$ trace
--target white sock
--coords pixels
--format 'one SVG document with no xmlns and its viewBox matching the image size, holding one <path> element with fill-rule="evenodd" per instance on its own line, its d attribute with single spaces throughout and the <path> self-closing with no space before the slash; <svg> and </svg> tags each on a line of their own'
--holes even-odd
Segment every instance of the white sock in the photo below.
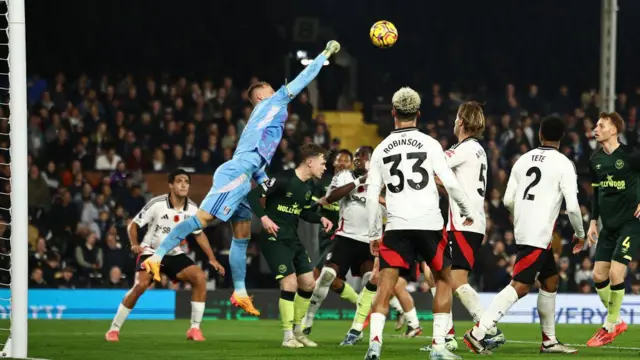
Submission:
<svg viewBox="0 0 640 360">
<path fill-rule="evenodd" d="M 468 284 L 464 284 L 458 288 L 455 292 L 455 294 L 460 300 L 467 310 L 472 317 L 474 322 L 479 322 L 484 312 L 484 310 L 480 302 L 479 294 Z"/>
<path fill-rule="evenodd" d="M 444 344 L 446 335 L 449 329 L 449 313 L 434 313 L 433 316 L 433 344 L 436 345 Z"/>
<path fill-rule="evenodd" d="M 399 315 L 405 314 L 401 304 L 396 296 L 393 296 L 390 301 L 389 304 L 391 307 L 397 311 Z"/>
<path fill-rule="evenodd" d="M 451 310 L 448 315 L 449 319 L 448 319 L 446 332 L 447 336 L 445 337 L 455 337 L 452 335 L 453 336 L 449 336 L 453 327 L 452 310 Z M 436 291 L 436 287 L 434 287 L 430 289 L 430 290 L 435 302 Z"/>
<path fill-rule="evenodd" d="M 537 301 L 537 308 L 540 319 L 542 333 L 543 345 L 548 345 L 556 343 L 557 341 L 555 334 L 555 315 L 556 293 L 547 292 L 543 290 L 539 290 Z"/>
<path fill-rule="evenodd" d="M 312 327 L 316 313 L 327 296 L 331 285 L 337 275 L 334 269 L 326 267 L 322 269 L 322 270 L 320 275 L 317 280 L 311 299 L 309 307 L 305 316 L 302 320 L 302 327 L 305 328 Z"/>
<path fill-rule="evenodd" d="M 202 321 L 205 308 L 205 303 L 203 302 L 196 302 L 192 301 L 191 304 L 191 328 L 200 328 L 200 324 Z"/>
<path fill-rule="evenodd" d="M 508 285 L 494 298 L 491 304 L 480 319 L 479 324 L 473 328 L 472 334 L 476 339 L 480 340 L 484 338 L 488 330 L 495 326 L 507 312 L 519 299 L 516 291 L 512 286 Z"/>
<path fill-rule="evenodd" d="M 448 327 L 447 335 L 444 337 L 448 338 L 446 339 L 455 338 L 455 333 L 452 315 L 452 310 L 448 315 L 448 323 L 447 327 Z"/>
<path fill-rule="evenodd" d="M 119 331 L 123 324 L 126 319 L 130 313 L 132 309 L 130 309 L 126 307 L 122 304 L 120 304 L 118 308 L 117 312 L 112 322 L 110 329 L 110 331 L 114 330 L 118 330 Z"/>
<path fill-rule="evenodd" d="M 370 317 L 370 340 L 369 338 L 370 343 L 376 341 L 382 344 L 382 336 L 385 323 L 387 317 L 381 313 L 372 313 Z"/>
<path fill-rule="evenodd" d="M 415 307 L 409 311 L 404 314 L 407 321 L 407 324 L 412 328 L 417 328 L 420 326 L 419 321 Z"/>
<path fill-rule="evenodd" d="M 284 330 L 284 341 L 288 341 L 286 340 L 293 338 L 293 330 Z"/>
</svg>

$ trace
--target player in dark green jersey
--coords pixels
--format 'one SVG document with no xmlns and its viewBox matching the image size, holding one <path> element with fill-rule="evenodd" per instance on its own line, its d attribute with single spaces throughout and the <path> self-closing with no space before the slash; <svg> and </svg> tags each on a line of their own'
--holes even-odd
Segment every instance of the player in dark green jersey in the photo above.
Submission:
<svg viewBox="0 0 640 360">
<path fill-rule="evenodd" d="M 595 138 L 602 147 L 595 152 L 590 159 L 590 165 L 594 192 L 591 221 L 588 233 L 589 243 L 597 243 L 593 276 L 596 289 L 608 313 L 604 326 L 587 342 L 587 346 L 602 346 L 612 342 L 615 337 L 627 330 L 628 326 L 620 317 L 620 310 L 625 290 L 624 280 L 628 264 L 637 254 L 640 243 L 640 222 L 638 218 L 640 207 L 640 170 L 638 152 L 618 142 L 618 135 L 624 130 L 624 121 L 618 113 L 601 113 L 595 129 Z M 600 218 L 602 229 L 598 235 L 598 218 Z"/>
<path fill-rule="evenodd" d="M 313 265 L 304 246 L 298 237 L 297 233 L 299 217 L 311 223 L 320 223 L 325 231 L 330 231 L 333 225 L 330 220 L 320 215 L 311 205 L 315 186 L 314 179 L 320 179 L 326 169 L 325 150 L 314 144 L 308 144 L 300 147 L 301 161 L 297 168 L 281 172 L 266 182 L 252 190 L 247 197 L 253 211 L 260 218 L 264 228 L 258 240 L 263 254 L 280 285 L 281 290 L 279 306 L 284 334 L 283 347 L 292 348 L 307 346 L 312 347 L 318 346 L 302 333 L 301 321 L 308 308 L 315 283 L 313 275 Z M 264 208 L 261 203 L 262 198 L 266 199 Z"/>
</svg>

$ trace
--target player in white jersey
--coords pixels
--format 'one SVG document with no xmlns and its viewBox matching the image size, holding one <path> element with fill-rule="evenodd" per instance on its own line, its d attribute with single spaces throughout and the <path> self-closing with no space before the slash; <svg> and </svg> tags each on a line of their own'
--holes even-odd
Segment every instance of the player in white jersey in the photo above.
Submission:
<svg viewBox="0 0 640 360">
<path fill-rule="evenodd" d="M 190 185 L 190 175 L 182 169 L 178 169 L 169 174 L 168 180 L 170 190 L 169 194 L 156 197 L 149 201 L 145 207 L 135 216 L 128 228 L 128 233 L 132 252 L 138 255 L 135 281 L 134 285 L 125 296 L 117 311 L 110 329 L 105 336 L 106 340 L 112 342 L 119 342 L 119 332 L 124 322 L 138 300 L 152 283 L 152 276 L 141 268 L 142 262 L 151 255 L 164 238 L 179 222 L 195 215 L 199 207 L 187 197 Z M 192 304 L 191 326 L 187 333 L 187 340 L 201 341 L 205 340 L 200 327 L 205 307 L 206 293 L 206 280 L 204 272 L 184 253 L 180 246 L 175 246 L 162 261 L 162 270 L 172 281 L 185 281 L 191 284 L 192 290 Z M 224 276 L 225 270 L 216 259 L 210 246 L 208 237 L 199 229 L 193 233 L 198 244 L 207 256 L 210 264 L 215 270 Z M 147 226 L 147 232 L 141 243 L 138 242 L 138 229 Z"/>
<path fill-rule="evenodd" d="M 434 175 L 438 175 L 452 198 L 460 206 L 465 226 L 471 225 L 473 220 L 468 199 L 446 162 L 444 153 L 439 142 L 417 130 L 416 121 L 419 114 L 420 96 L 411 88 L 402 88 L 394 94 L 392 101 L 395 129 L 374 151 L 367 180 L 368 190 L 366 204 L 370 229 L 374 228 L 377 217 L 378 208 L 374 202 L 382 187 L 386 186 L 387 223 L 382 244 L 374 233 L 370 233 L 371 250 L 380 254 L 380 276 L 377 294 L 370 319 L 370 343 L 365 359 L 371 360 L 380 359 L 383 330 L 390 299 L 401 271 L 406 272 L 419 256 L 428 263 L 435 276 L 438 291 L 434 300 L 433 343 L 430 357 L 441 359 L 459 359 L 445 347 L 445 337 L 448 326 L 452 298 L 450 288 L 455 287 L 452 283 L 450 251 L 439 205 L 439 196 Z"/>
<path fill-rule="evenodd" d="M 486 221 L 484 207 L 488 163 L 486 154 L 478 139 L 482 136 L 485 128 L 485 118 L 481 105 L 474 101 L 462 103 L 459 107 L 454 125 L 454 135 L 458 138 L 458 143 L 445 152 L 447 163 L 454 173 L 461 186 L 469 198 L 472 211 L 477 217 L 472 225 L 464 226 L 461 217 L 460 209 L 455 202 L 450 200 L 447 230 L 452 253 L 452 276 L 458 288 L 454 289 L 454 293 L 468 310 L 475 322 L 479 321 L 484 311 L 477 293 L 468 283 L 468 273 L 473 270 L 477 253 L 481 247 L 486 231 Z M 485 340 L 489 348 L 493 349 L 505 343 L 504 335 L 495 327 L 490 329 Z M 451 327 L 448 332 L 446 340 L 449 350 L 457 349 L 457 343 L 452 319 L 450 319 Z M 431 292 L 435 294 L 434 287 Z"/>
<path fill-rule="evenodd" d="M 365 205 L 367 189 L 365 182 L 367 171 L 366 165 L 370 160 L 373 148 L 369 146 L 357 148 L 354 159 L 355 170 L 345 170 L 337 174 L 333 178 L 325 198 L 321 199 L 321 203 L 333 203 L 339 200 L 339 221 L 332 241 L 335 243 L 332 250 L 327 254 L 325 263 L 316 284 L 311 300 L 311 304 L 303 321 L 303 327 L 311 328 L 316 313 L 325 299 L 332 284 L 334 288 L 340 288 L 345 280 L 347 273 L 351 271 L 352 276 L 361 277 L 365 285 L 358 298 L 356 314 L 352 328 L 355 335 L 354 341 L 358 339 L 363 329 L 363 325 L 371 306 L 371 301 L 376 292 L 377 286 L 375 280 L 371 278 L 375 258 L 369 250 L 369 232 Z M 382 205 L 378 205 L 379 209 L 375 232 L 381 235 L 382 225 Z"/>
<path fill-rule="evenodd" d="M 521 156 L 513 166 L 504 197 L 504 204 L 514 215 L 515 239 L 517 246 L 517 256 L 511 283 L 496 296 L 477 324 L 465 334 L 464 341 L 471 350 L 477 353 L 484 353 L 488 352 L 484 339 L 488 330 L 495 326 L 514 304 L 521 298 L 527 295 L 536 280 L 540 283 L 537 306 L 542 332 L 541 353 L 574 353 L 578 350 L 569 347 L 558 341 L 555 335 L 555 301 L 559 278 L 554 257 L 550 247 L 554 227 L 564 197 L 566 205 L 566 213 L 575 232 L 574 238 L 575 244 L 573 252 L 578 253 L 583 249 L 585 235 L 581 213 L 577 197 L 577 176 L 574 164 L 564 155 L 558 151 L 560 141 L 564 135 L 565 127 L 563 121 L 556 117 L 549 117 L 542 121 L 539 135 L 542 146 L 532 150 Z"/>
</svg>

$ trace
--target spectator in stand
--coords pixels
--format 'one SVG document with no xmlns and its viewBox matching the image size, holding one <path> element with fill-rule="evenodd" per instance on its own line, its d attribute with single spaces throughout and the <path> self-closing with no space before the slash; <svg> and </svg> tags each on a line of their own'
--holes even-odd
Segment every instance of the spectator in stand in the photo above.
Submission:
<svg viewBox="0 0 640 360">
<path fill-rule="evenodd" d="M 121 243 L 118 242 L 114 234 L 109 234 L 106 236 L 105 243 L 106 245 L 104 251 L 104 269 L 111 269 L 114 267 L 121 269 L 125 269 L 126 254 L 123 249 Z"/>
<path fill-rule="evenodd" d="M 50 287 L 44 279 L 42 269 L 38 268 L 34 268 L 31 273 L 31 275 L 29 283 L 29 288 L 48 288 Z"/>
<path fill-rule="evenodd" d="M 105 287 L 112 289 L 129 289 L 129 284 L 123 279 L 123 275 L 121 270 L 122 269 L 116 266 L 111 267 L 108 275 L 108 279 L 105 285 Z"/>
<path fill-rule="evenodd" d="M 58 281 L 58 288 L 63 289 L 75 289 L 77 286 L 77 280 L 75 276 L 75 272 L 73 268 L 71 267 L 65 267 L 62 272 L 61 276 Z"/>
<path fill-rule="evenodd" d="M 106 152 L 98 156 L 96 160 L 95 168 L 98 170 L 107 171 L 111 171 L 116 170 L 118 163 L 122 162 L 122 158 L 117 154 L 115 148 L 111 147 L 106 149 Z"/>
<path fill-rule="evenodd" d="M 85 278 L 92 274 L 98 273 L 101 271 L 103 264 L 103 253 L 97 242 L 98 238 L 96 233 L 92 232 L 87 237 L 84 244 L 76 246 L 75 257 L 76 262 L 79 267 L 80 275 Z"/>
<path fill-rule="evenodd" d="M 47 212 L 50 209 L 51 205 L 51 195 L 49 187 L 46 180 L 42 175 L 36 165 L 31 165 L 28 181 L 28 206 L 31 208 L 40 208 Z"/>
</svg>

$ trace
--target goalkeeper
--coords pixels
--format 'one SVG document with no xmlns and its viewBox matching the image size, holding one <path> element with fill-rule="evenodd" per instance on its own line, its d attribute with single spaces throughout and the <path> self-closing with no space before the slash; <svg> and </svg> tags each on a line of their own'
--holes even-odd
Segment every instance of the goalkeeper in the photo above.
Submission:
<svg viewBox="0 0 640 360">
<path fill-rule="evenodd" d="M 330 41 L 323 52 L 319 55 L 290 83 L 280 88 L 276 93 L 268 83 L 259 83 L 249 87 L 248 96 L 255 107 L 241 136 L 232 159 L 220 166 L 214 173 L 212 186 L 195 216 L 181 222 L 168 234 L 153 255 L 143 263 L 143 269 L 153 274 L 155 280 L 160 281 L 160 263 L 165 254 L 179 244 L 188 234 L 208 226 L 216 218 L 225 221 L 231 221 L 233 235 L 229 258 L 234 288 L 231 301 L 234 305 L 240 307 L 250 314 L 258 316 L 260 313 L 255 307 L 245 288 L 246 264 L 246 252 L 249 242 L 251 222 L 251 212 L 246 196 L 251 189 L 251 179 L 261 185 L 267 178 L 264 168 L 269 165 L 283 135 L 284 123 L 288 117 L 287 108 L 289 102 L 307 86 L 317 76 L 325 61 L 333 54 L 341 50 L 337 41 Z"/>
</svg>

